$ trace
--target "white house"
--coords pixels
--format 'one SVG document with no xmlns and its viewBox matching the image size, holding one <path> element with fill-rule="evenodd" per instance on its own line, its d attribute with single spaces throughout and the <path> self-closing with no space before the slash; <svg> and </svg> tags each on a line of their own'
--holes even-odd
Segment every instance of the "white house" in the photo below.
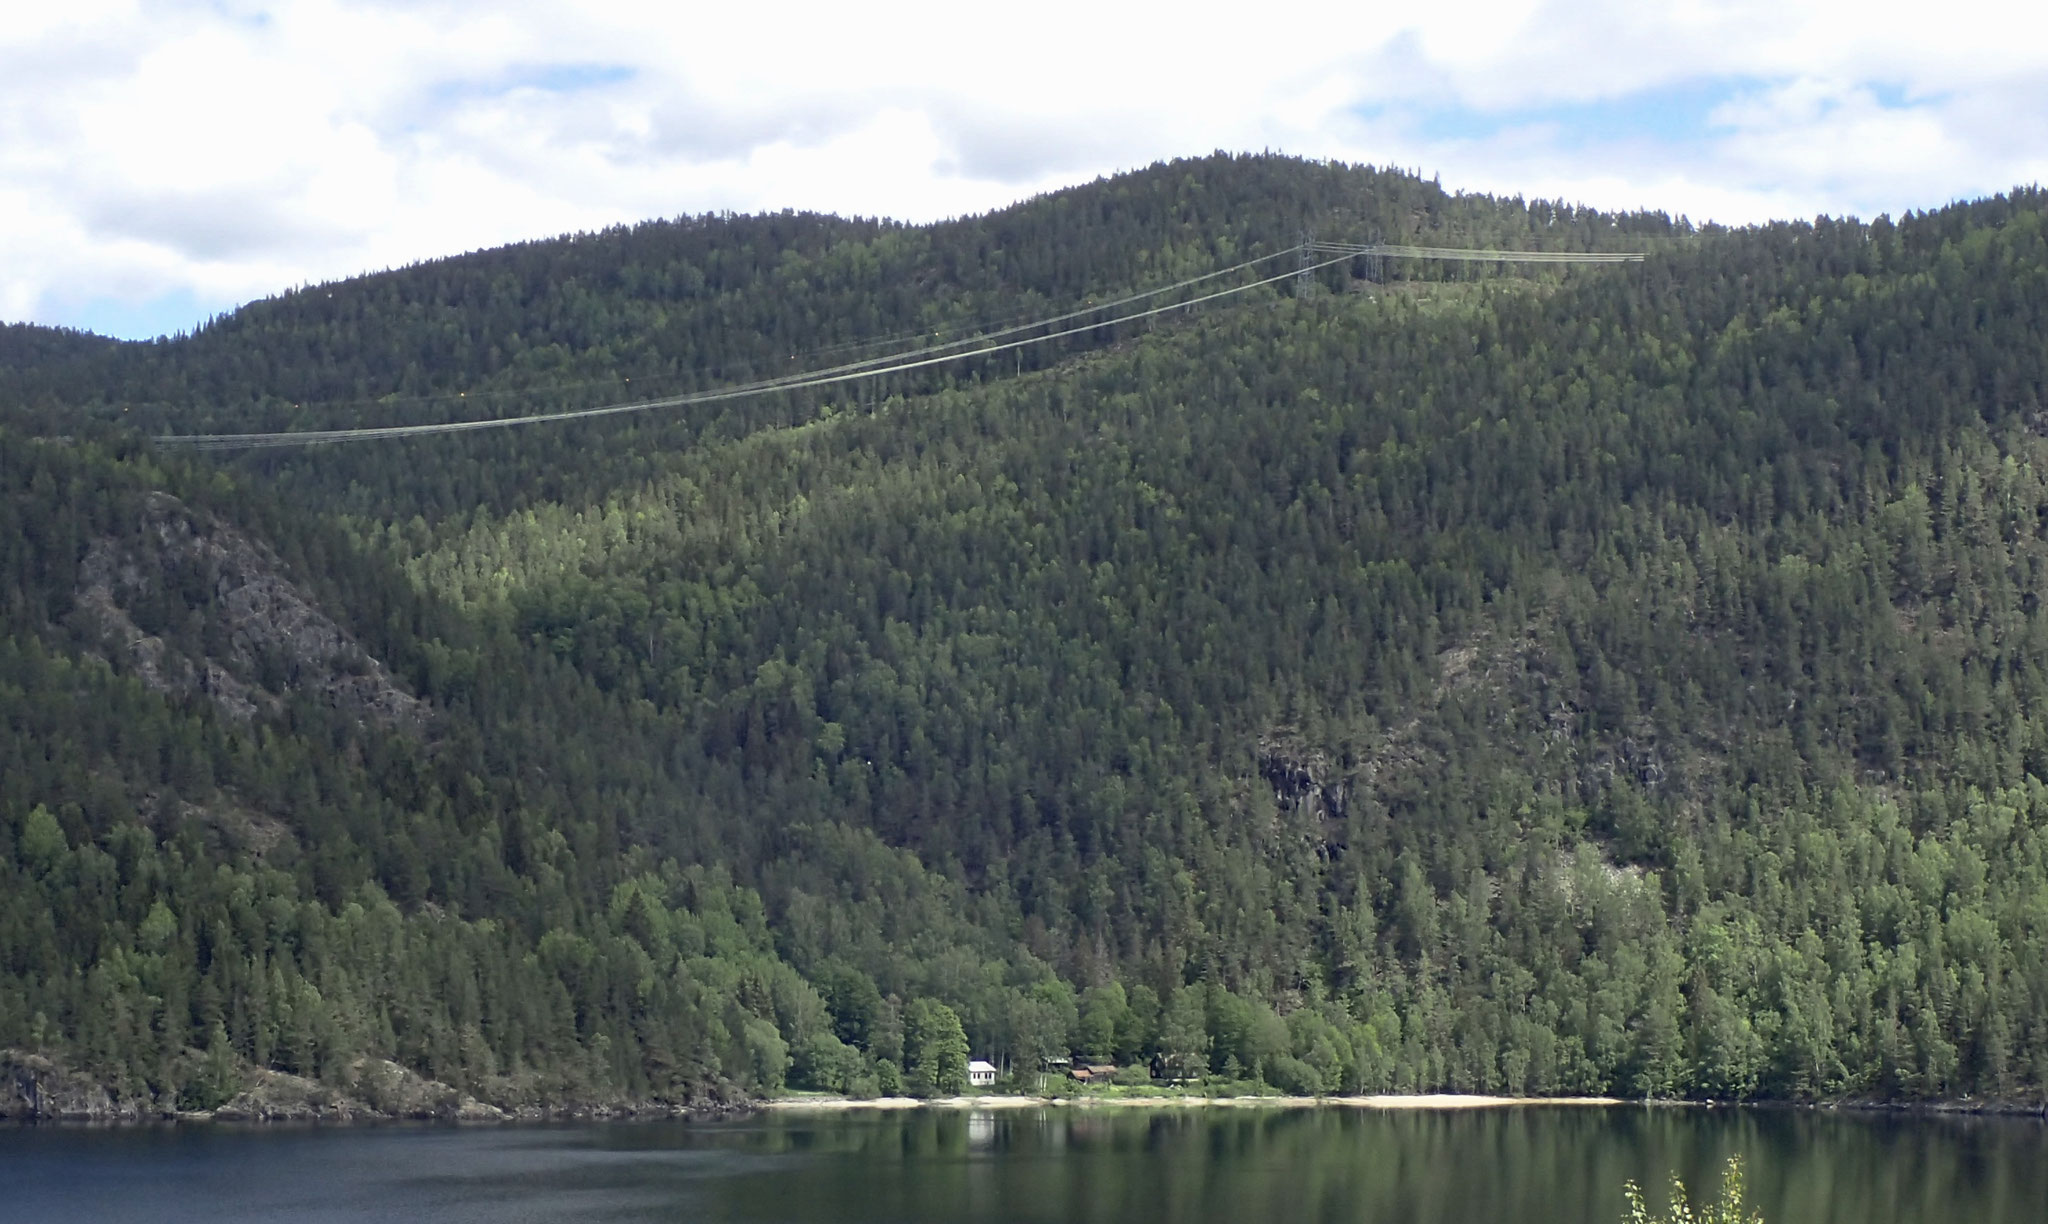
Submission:
<svg viewBox="0 0 2048 1224">
<path fill-rule="evenodd" d="M 992 1085 L 998 1076 L 997 1068 L 986 1060 L 975 1059 L 968 1063 L 967 1072 L 968 1084 L 973 1087 L 986 1087 Z"/>
</svg>

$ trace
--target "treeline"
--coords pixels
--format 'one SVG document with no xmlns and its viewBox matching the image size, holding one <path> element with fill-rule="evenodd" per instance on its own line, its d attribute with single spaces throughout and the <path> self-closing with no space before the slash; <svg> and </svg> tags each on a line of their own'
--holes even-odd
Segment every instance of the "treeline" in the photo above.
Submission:
<svg viewBox="0 0 2048 1224">
<path fill-rule="evenodd" d="M 2048 1085 L 2048 237 L 2038 191 L 1876 222 L 1695 233 L 1661 220 L 1451 196 L 1401 175 L 1252 158 L 1169 165 L 972 221 L 920 229 L 806 218 L 732 217 L 508 250 L 333 287 L 341 302 L 420 344 L 429 391 L 513 375 L 459 346 L 550 331 L 576 283 L 611 343 L 666 343 L 635 311 L 700 319 L 665 371 L 1112 291 L 1288 243 L 1303 199 L 1448 245 L 1653 246 L 1645 265 L 1484 280 L 1403 267 L 1372 285 L 1335 274 L 1307 300 L 1273 297 L 1077 351 L 1055 368 L 985 372 L 836 401 L 265 457 L 226 475 L 154 457 L 75 419 L 71 445 L 9 446 L 17 764 L 0 773 L 10 861 L 24 897 L 2 929 L 19 1000 L 0 1034 L 207 1073 L 207 1051 L 292 1067 L 394 1050 L 412 1066 L 511 1098 L 579 1089 L 677 1095 L 784 1081 L 848 1091 L 951 1084 L 966 1050 L 1030 1066 L 1066 1051 L 1301 1090 L 1829 1097 L 2036 1094 Z M 248 721 L 200 692 L 157 694 L 77 610 L 80 567 L 97 540 L 147 537 L 135 524 L 148 490 L 174 492 L 198 521 L 243 524 L 432 715 L 416 732 L 355 718 L 258 672 L 284 713 Z M 367 376 L 323 355 L 339 305 L 296 294 L 148 359 L 185 363 L 259 409 L 286 365 L 377 393 L 395 386 L 395 349 L 361 346 Z M 235 662 L 207 581 L 165 582 L 141 625 L 184 657 Z M 132 353 L 58 361 L 22 385 L 87 419 L 119 411 Z M 125 1014 L 153 1019 L 92 1047 L 88 994 L 121 984 Z M 259 1018 L 312 989 L 326 1046 Z M 94 863 L 135 858 L 141 883 L 92 902 Z M 870 277 L 925 285 L 936 315 L 869 291 Z M 266 483 L 350 517 L 284 512 Z M 654 368 L 586 346 L 591 371 Z"/>
</svg>

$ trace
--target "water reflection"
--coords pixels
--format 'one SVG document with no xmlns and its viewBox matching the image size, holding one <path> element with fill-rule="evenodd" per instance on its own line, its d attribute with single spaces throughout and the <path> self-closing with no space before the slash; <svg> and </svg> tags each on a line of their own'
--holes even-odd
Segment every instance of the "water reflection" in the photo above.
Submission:
<svg viewBox="0 0 2048 1224">
<path fill-rule="evenodd" d="M 816 1195 L 792 1202 L 785 1179 L 733 1177 L 714 1196 L 722 1219 L 1103 1221 L 1313 1219 L 1340 1221 L 1583 1221 L 1620 1219 L 1622 1183 L 1632 1178 L 1660 1192 L 1674 1170 L 1699 1189 L 1713 1186 L 1728 1155 L 1743 1156 L 1752 1197 L 1773 1224 L 1815 1222 L 2036 1224 L 2048 1216 L 2048 1132 L 2035 1120 L 1847 1116 L 1795 1111 L 1626 1108 L 1607 1110 L 1527 1109 L 1456 1113 L 1385 1113 L 1326 1110 L 1051 1111 L 769 1120 L 750 1133 L 748 1147 L 768 1153 L 801 1141 L 817 1160 L 801 1177 Z"/>
<path fill-rule="evenodd" d="M 1772 1224 L 2037 1223 L 2048 1216 L 2048 1128 L 2037 1121 L 1836 1115 L 1814 1112 L 1629 1108 L 1414 1113 L 1326 1110 L 990 1110 L 760 1117 L 725 1123 L 469 1129 L 391 1128 L 290 1131 L 199 1127 L 145 1131 L 0 1130 L 0 1172 L 10 1219 L 228 1221 L 286 1218 L 310 1221 L 766 1221 L 1245 1221 L 1466 1222 L 1512 1220 L 1568 1224 L 1620 1219 L 1620 1186 L 1630 1178 L 1661 1189 L 1673 1169 L 1707 1189 L 1730 1154 L 1748 1163 L 1752 1198 Z"/>
</svg>

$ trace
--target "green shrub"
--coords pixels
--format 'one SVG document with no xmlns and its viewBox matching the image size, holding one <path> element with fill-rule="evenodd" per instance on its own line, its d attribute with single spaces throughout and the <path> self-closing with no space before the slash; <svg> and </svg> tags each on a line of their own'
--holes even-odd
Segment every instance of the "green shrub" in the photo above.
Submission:
<svg viewBox="0 0 2048 1224">
<path fill-rule="evenodd" d="M 1299 1059 L 1283 1054 L 1267 1060 L 1265 1078 L 1271 1086 L 1290 1096 L 1320 1096 L 1327 1090 L 1322 1077 L 1314 1067 Z"/>
<path fill-rule="evenodd" d="M 1727 1162 L 1720 1196 L 1716 1201 L 1695 1207 L 1690 1204 L 1685 1184 L 1675 1173 L 1672 1178 L 1671 1204 L 1665 1214 L 1652 1214 L 1646 1206 L 1641 1189 L 1633 1180 L 1626 1183 L 1624 1191 L 1627 1202 L 1626 1224 L 1763 1224 L 1762 1214 L 1744 1205 L 1742 1164 L 1739 1157 L 1730 1157 Z"/>
<path fill-rule="evenodd" d="M 900 1068 L 892 1059 L 878 1059 L 875 1064 L 874 1071 L 878 1092 L 884 1096 L 897 1096 L 902 1094 L 903 1086 Z"/>
</svg>

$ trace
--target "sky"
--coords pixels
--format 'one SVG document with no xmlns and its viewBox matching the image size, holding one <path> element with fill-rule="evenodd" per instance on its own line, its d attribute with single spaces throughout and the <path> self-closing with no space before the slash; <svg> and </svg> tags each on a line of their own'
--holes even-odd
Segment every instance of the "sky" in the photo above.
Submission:
<svg viewBox="0 0 2048 1224">
<path fill-rule="evenodd" d="M 2038 3 L 1631 0 L 1177 4 L 772 3 L 299 0 L 11 0 L 0 26 L 0 317 L 135 338 L 179 333 L 237 305 L 294 287 L 521 240 L 702 211 L 804 209 L 925 221 L 967 214 L 1171 157 L 1262 150 L 1414 169 L 1452 188 L 1666 212 L 1728 223 L 1929 208 L 2048 179 L 2048 7 Z"/>
</svg>

